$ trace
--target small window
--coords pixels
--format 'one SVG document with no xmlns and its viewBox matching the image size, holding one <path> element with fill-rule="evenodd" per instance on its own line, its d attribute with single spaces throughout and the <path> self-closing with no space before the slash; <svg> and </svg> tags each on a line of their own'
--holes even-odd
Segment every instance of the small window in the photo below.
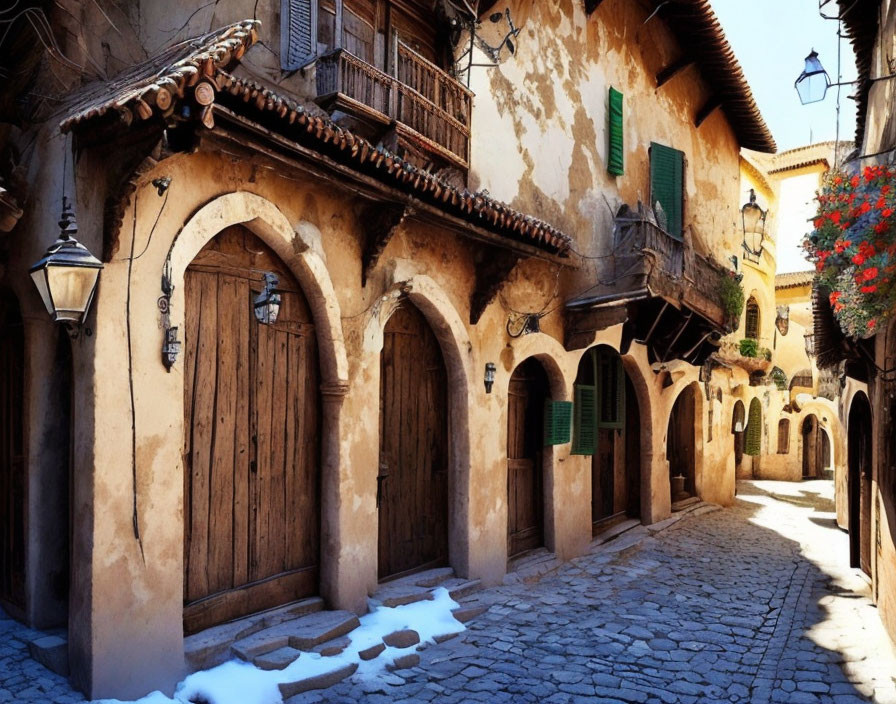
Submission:
<svg viewBox="0 0 896 704">
<path fill-rule="evenodd" d="M 650 183 L 651 205 L 662 228 L 676 239 L 681 240 L 683 225 L 683 182 L 684 152 L 655 143 L 651 143 L 650 152 Z"/>
<path fill-rule="evenodd" d="M 778 424 L 778 454 L 789 454 L 790 436 L 790 421 L 787 419 L 781 419 Z"/>
<path fill-rule="evenodd" d="M 759 306 L 755 298 L 751 296 L 746 305 L 745 328 L 745 337 L 759 340 L 760 322 L 760 315 Z"/>
</svg>

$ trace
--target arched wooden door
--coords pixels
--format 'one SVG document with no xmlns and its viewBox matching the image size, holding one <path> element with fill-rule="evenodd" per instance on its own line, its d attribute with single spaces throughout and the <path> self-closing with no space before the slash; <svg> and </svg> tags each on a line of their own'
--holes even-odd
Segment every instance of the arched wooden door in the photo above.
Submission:
<svg viewBox="0 0 896 704">
<path fill-rule="evenodd" d="M 380 464 L 377 489 L 378 523 L 378 575 L 383 579 L 426 568 L 448 564 L 448 515 L 447 376 L 440 347 L 428 323 L 418 309 L 405 300 L 386 323 L 381 361 L 380 416 Z"/>
<path fill-rule="evenodd" d="M 508 556 L 512 557 L 528 550 L 541 547 L 544 543 L 543 453 L 544 449 L 544 405 L 548 395 L 548 380 L 541 363 L 530 357 L 515 369 L 510 379 L 508 393 L 507 469 L 508 511 Z"/>
<path fill-rule="evenodd" d="M 0 603 L 16 611 L 25 611 L 25 518 L 26 492 L 24 446 L 24 328 L 17 301 L 11 293 L 0 290 Z"/>
<path fill-rule="evenodd" d="M 819 477 L 819 464 L 821 449 L 820 439 L 819 435 L 824 433 L 819 429 L 817 419 L 814 414 L 810 414 L 804 419 L 802 427 L 802 477 L 805 479 L 813 479 Z"/>
<path fill-rule="evenodd" d="M 871 434 L 872 420 L 870 404 L 864 393 L 858 393 L 854 398 L 848 415 L 848 481 L 850 552 L 850 561 L 852 566 L 861 568 L 866 574 L 870 574 L 871 548 L 871 487 L 872 455 Z"/>
<path fill-rule="evenodd" d="M 695 446 L 696 430 L 696 405 L 693 388 L 689 386 L 680 393 L 673 406 L 667 430 L 667 459 L 669 461 L 670 481 L 672 488 L 672 503 L 696 495 L 695 472 L 696 450 Z M 684 477 L 683 488 L 678 492 L 676 477 Z"/>
<path fill-rule="evenodd" d="M 275 253 L 247 229 L 239 226 L 225 229 L 202 249 L 185 273 L 186 318 L 184 335 L 185 471 L 185 531 L 184 628 L 187 633 L 318 593 L 320 526 L 320 409 L 317 346 L 310 311 L 298 284 Z M 263 273 L 270 270 L 279 276 L 283 302 L 275 325 L 262 325 L 255 319 L 253 301 L 263 287 Z"/>
<path fill-rule="evenodd" d="M 592 534 L 596 535 L 628 517 L 640 516 L 640 420 L 634 388 L 627 376 L 618 352 L 607 346 L 598 346 L 587 351 L 580 361 L 575 384 L 575 402 L 577 406 L 573 447 L 573 454 L 591 454 L 591 494 Z"/>
</svg>

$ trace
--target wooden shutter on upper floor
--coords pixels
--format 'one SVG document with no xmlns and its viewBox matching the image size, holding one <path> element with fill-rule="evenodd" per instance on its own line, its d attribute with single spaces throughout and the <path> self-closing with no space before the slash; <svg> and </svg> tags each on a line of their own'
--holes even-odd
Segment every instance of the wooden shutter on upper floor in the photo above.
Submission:
<svg viewBox="0 0 896 704">
<path fill-rule="evenodd" d="M 609 173 L 616 175 L 622 175 L 624 171 L 623 114 L 623 94 L 611 87 L 609 91 L 608 132 L 608 148 L 607 169 Z"/>
<path fill-rule="evenodd" d="M 655 143 L 651 143 L 650 151 L 651 197 L 651 206 L 655 208 L 658 201 L 662 208 L 666 221 L 666 231 L 675 238 L 680 240 L 682 236 L 683 210 L 683 169 L 684 155 L 681 151 Z"/>
<path fill-rule="evenodd" d="M 789 419 L 780 419 L 778 426 L 778 454 L 789 454 L 790 434 L 790 423 Z"/>
<path fill-rule="evenodd" d="M 317 0 L 281 0 L 281 68 L 286 71 L 297 70 L 306 64 L 317 55 L 317 45 L 318 5 Z"/>
</svg>

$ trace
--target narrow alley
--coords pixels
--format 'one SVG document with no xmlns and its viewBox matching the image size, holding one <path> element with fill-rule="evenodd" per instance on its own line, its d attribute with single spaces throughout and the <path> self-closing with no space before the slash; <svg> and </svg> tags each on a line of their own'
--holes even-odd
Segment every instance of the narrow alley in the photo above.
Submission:
<svg viewBox="0 0 896 704">
<path fill-rule="evenodd" d="M 533 583 L 518 583 L 481 591 L 463 601 L 490 606 L 458 637 L 422 651 L 419 666 L 367 680 L 349 679 L 329 689 L 295 696 L 288 704 L 327 702 L 666 702 L 832 702 L 896 702 L 896 659 L 869 598 L 867 583 L 846 565 L 847 535 L 834 526 L 831 481 L 801 482 L 739 481 L 737 503 L 730 509 L 705 508 L 651 527 L 639 526 Z M 30 660 L 22 640 L 28 629 L 3 617 L 0 630 L 0 702 L 81 702 L 65 681 Z"/>
</svg>

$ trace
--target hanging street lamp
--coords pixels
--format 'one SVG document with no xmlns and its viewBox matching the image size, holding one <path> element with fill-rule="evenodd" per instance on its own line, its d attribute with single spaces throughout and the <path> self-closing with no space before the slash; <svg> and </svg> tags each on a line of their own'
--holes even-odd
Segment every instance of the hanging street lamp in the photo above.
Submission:
<svg viewBox="0 0 896 704">
<path fill-rule="evenodd" d="M 63 196 L 63 208 L 59 225 L 61 230 L 59 237 L 49 248 L 42 259 L 32 266 L 29 272 L 48 312 L 54 321 L 77 327 L 84 321 L 95 293 L 102 264 L 88 249 L 73 237 L 78 231 L 74 214 L 68 199 Z"/>
<path fill-rule="evenodd" d="M 828 88 L 833 85 L 843 85 L 841 84 L 832 84 L 829 76 L 819 60 L 817 52 L 813 48 L 805 60 L 805 65 L 804 69 L 797 79 L 794 85 L 798 93 L 802 105 L 818 102 L 824 99 Z"/>
<path fill-rule="evenodd" d="M 745 257 L 757 263 L 761 257 L 763 246 L 765 225 L 768 211 L 762 209 L 756 202 L 755 190 L 751 188 L 749 202 L 742 206 L 743 247 L 745 251 Z"/>
</svg>

